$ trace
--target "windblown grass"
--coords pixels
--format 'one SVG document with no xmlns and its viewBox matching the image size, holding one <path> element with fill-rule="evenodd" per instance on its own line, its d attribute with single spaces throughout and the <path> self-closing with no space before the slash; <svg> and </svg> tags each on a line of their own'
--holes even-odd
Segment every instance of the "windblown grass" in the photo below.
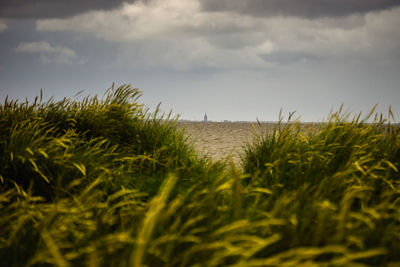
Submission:
<svg viewBox="0 0 400 267">
<path fill-rule="evenodd" d="M 382 255 L 370 261 L 360 261 L 378 266 L 392 260 L 400 261 L 400 173 L 400 128 L 386 119 L 376 117 L 368 124 L 374 111 L 364 118 L 360 119 L 361 113 L 350 120 L 348 115 L 343 115 L 340 111 L 332 114 L 326 123 L 316 125 L 306 131 L 302 131 L 299 122 L 283 124 L 279 123 L 271 135 L 261 135 L 252 146 L 248 146 L 243 160 L 245 172 L 252 174 L 246 182 L 249 187 L 268 188 L 269 197 L 251 199 L 248 205 L 254 208 L 254 217 L 264 217 L 263 211 L 275 218 L 281 218 L 291 222 L 292 226 L 285 229 L 280 244 L 276 244 L 276 249 L 285 250 L 295 247 L 320 247 L 326 245 L 339 245 L 362 254 L 369 250 L 376 252 L 380 251 Z M 394 117 L 390 109 L 389 116 Z"/>
<path fill-rule="evenodd" d="M 0 169 L 6 187 L 17 186 L 27 190 L 31 184 L 34 188 L 34 192 L 48 199 L 65 190 L 67 194 L 74 188 L 103 176 L 108 176 L 108 188 L 124 186 L 138 189 L 154 195 L 165 176 L 171 171 L 178 172 L 181 177 L 180 184 L 188 186 L 200 174 L 206 171 L 208 163 L 196 155 L 181 133 L 174 127 L 175 119 L 171 119 L 170 114 L 166 117 L 159 114 L 158 108 L 152 115 L 137 102 L 141 92 L 128 86 L 122 86 L 118 88 L 110 88 L 102 101 L 96 97 L 86 97 L 81 101 L 73 101 L 66 99 L 56 102 L 52 100 L 42 104 L 41 99 L 36 98 L 33 104 L 6 100 L 0 108 L 1 154 L 2 163 Z"/>
<path fill-rule="evenodd" d="M 81 101 L 68 100 L 43 102 L 39 98 L 32 104 L 6 100 L 0 109 L 0 262 L 6 266 L 293 266 L 397 266 L 400 262 L 400 178 L 400 141 L 399 128 L 384 119 L 377 119 L 369 124 L 357 117 L 351 120 L 339 112 L 332 115 L 327 122 L 307 131 L 302 130 L 298 123 L 278 124 L 272 136 L 261 132 L 256 142 L 247 146 L 243 162 L 244 172 L 233 164 L 213 163 L 198 156 L 180 132 L 174 126 L 174 120 L 156 111 L 152 114 L 138 103 L 139 91 L 128 86 L 108 90 L 104 100 L 89 96 Z"/>
</svg>

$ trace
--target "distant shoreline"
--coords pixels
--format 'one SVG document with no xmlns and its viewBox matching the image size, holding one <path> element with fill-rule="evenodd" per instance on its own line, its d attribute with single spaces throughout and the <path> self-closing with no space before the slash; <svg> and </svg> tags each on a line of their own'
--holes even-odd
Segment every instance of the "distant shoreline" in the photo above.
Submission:
<svg viewBox="0 0 400 267">
<path fill-rule="evenodd" d="M 324 122 L 303 121 L 289 121 L 291 122 L 284 121 L 278 122 L 280 121 L 231 121 L 227 120 L 223 121 L 212 121 L 208 120 L 207 122 L 203 121 L 195 120 L 177 120 L 178 123 L 203 123 L 205 124 L 210 123 L 208 124 L 217 123 L 248 123 L 259 124 L 257 123 L 266 124 L 279 124 L 279 123 L 283 125 L 290 124 L 298 123 L 302 125 L 308 125 L 312 124 L 317 125 L 322 125 L 327 123 L 326 121 Z M 391 125 L 396 126 L 400 126 L 400 122 L 390 122 Z M 372 122 L 364 122 L 364 124 L 375 124 Z M 388 122 L 385 122 L 384 125 L 388 124 Z"/>
</svg>

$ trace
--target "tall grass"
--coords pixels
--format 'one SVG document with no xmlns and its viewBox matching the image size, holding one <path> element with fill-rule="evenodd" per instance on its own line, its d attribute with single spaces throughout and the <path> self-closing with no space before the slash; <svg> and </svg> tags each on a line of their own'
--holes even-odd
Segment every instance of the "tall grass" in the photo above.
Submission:
<svg viewBox="0 0 400 267">
<path fill-rule="evenodd" d="M 305 131 L 299 123 L 278 123 L 273 134 L 261 133 L 256 142 L 247 146 L 243 162 L 244 171 L 233 164 L 213 163 L 197 155 L 182 133 L 174 128 L 174 120 L 156 111 L 152 113 L 138 103 L 139 91 L 128 86 L 110 89 L 103 99 L 87 97 L 80 101 L 68 99 L 44 102 L 39 97 L 32 103 L 6 100 L 0 109 L 0 262 L 6 266 L 296 266 L 397 266 L 400 262 L 400 185 L 399 181 L 400 155 L 399 128 L 386 119 L 377 119 L 370 124 L 358 117 L 350 120 L 339 112 L 332 115 L 327 122 Z"/>
<path fill-rule="evenodd" d="M 285 124 L 278 123 L 273 133 L 269 135 L 261 134 L 252 146 L 248 146 L 243 160 L 245 172 L 252 174 L 246 182 L 252 187 L 269 188 L 269 198 L 251 198 L 248 205 L 254 207 L 254 217 L 265 216 L 258 211 L 267 211 L 269 216 L 290 221 L 294 225 L 287 229 L 280 245 L 282 250 L 300 246 L 321 246 L 331 244 L 337 244 L 361 253 L 371 249 L 381 249 L 382 255 L 369 262 L 378 265 L 390 260 L 400 261 L 400 212 L 400 128 L 389 120 L 382 117 L 371 118 L 373 111 L 363 119 L 358 115 L 351 119 L 339 111 L 331 115 L 326 123 L 317 125 L 304 131 L 299 121 Z M 389 110 L 391 118 L 393 113 Z"/>
<path fill-rule="evenodd" d="M 47 198 L 71 186 L 78 186 L 75 178 L 83 178 L 79 181 L 87 183 L 99 176 L 109 176 L 108 182 L 118 187 L 122 185 L 137 188 L 154 196 L 165 175 L 171 171 L 178 172 L 181 177 L 179 185 L 189 185 L 196 175 L 206 172 L 208 163 L 195 154 L 192 147 L 187 144 L 183 134 L 174 127 L 175 119 L 171 119 L 170 114 L 166 117 L 157 110 L 151 114 L 137 102 L 141 92 L 129 86 L 122 86 L 118 88 L 110 87 L 103 100 L 96 97 L 86 97 L 81 101 L 66 99 L 56 102 L 51 99 L 44 103 L 37 97 L 32 104 L 6 100 L 0 108 L 1 154 L 2 164 L 0 170 L 5 184 L 9 187 L 22 186 L 25 190 L 32 184 L 35 193 Z"/>
</svg>

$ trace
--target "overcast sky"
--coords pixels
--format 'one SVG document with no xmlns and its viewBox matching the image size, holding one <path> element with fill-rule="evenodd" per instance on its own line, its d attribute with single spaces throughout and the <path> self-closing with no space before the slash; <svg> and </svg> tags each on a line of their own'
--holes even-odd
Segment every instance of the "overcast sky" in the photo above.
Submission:
<svg viewBox="0 0 400 267">
<path fill-rule="evenodd" d="M 102 95 L 113 82 L 117 85 L 128 83 L 143 90 L 142 102 L 152 108 L 160 102 L 164 111 L 172 109 L 186 119 L 201 120 L 206 111 L 210 120 L 277 120 L 281 107 L 284 115 L 294 110 L 305 121 L 321 120 L 343 103 L 346 111 L 366 113 L 377 103 L 380 111 L 387 113 L 388 105 L 392 107 L 399 122 L 400 114 L 400 0 L 147 0 L 125 1 L 92 0 L 88 1 L 66 0 L 0 0 L 0 102 L 7 96 L 21 99 L 37 96 L 42 88 L 45 97 L 72 97 L 83 88 L 85 93 Z"/>
</svg>

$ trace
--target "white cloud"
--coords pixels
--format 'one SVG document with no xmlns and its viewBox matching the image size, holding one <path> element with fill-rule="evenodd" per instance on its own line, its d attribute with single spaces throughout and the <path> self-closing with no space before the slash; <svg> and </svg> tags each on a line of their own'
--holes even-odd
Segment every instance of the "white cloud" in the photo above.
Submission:
<svg viewBox="0 0 400 267">
<path fill-rule="evenodd" d="M 8 27 L 4 20 L 1 20 L 0 18 L 0 32 L 1 32 L 5 31 Z"/>
<path fill-rule="evenodd" d="M 116 64 L 135 64 L 141 67 L 161 66 L 178 69 L 203 68 L 268 68 L 280 63 L 278 59 L 283 59 L 282 63 L 302 61 L 305 57 L 310 60 L 367 57 L 374 55 L 390 55 L 400 47 L 400 35 L 397 27 L 400 23 L 400 8 L 371 13 L 351 15 L 345 17 L 312 19 L 293 17 L 259 17 L 227 12 L 207 12 L 202 9 L 198 0 L 152 0 L 133 4 L 125 4 L 119 9 L 108 11 L 95 11 L 65 19 L 53 19 L 37 20 L 37 31 L 66 31 L 81 32 L 106 41 L 120 44 L 121 51 Z M 269 62 L 270 57 L 275 60 Z"/>
<path fill-rule="evenodd" d="M 70 63 L 77 58 L 75 51 L 67 47 L 61 46 L 57 46 L 59 45 L 53 46 L 45 41 L 40 41 L 38 42 L 20 43 L 15 49 L 16 52 L 21 53 L 27 53 L 36 54 L 36 53 L 40 54 L 40 58 L 43 63 Z"/>
</svg>

